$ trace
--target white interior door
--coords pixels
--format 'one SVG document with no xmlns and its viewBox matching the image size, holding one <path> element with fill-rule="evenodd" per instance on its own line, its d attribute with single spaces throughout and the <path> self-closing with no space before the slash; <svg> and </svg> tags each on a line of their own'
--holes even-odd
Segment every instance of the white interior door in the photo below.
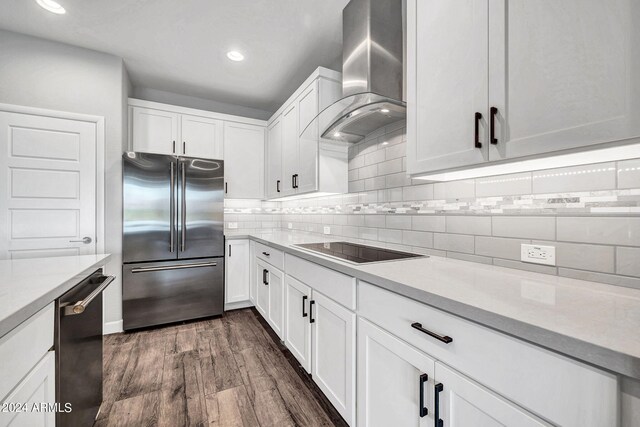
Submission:
<svg viewBox="0 0 640 427">
<path fill-rule="evenodd" d="M 89 254 L 96 253 L 96 156 L 97 126 L 93 122 L 8 112 L 0 112 L 0 173 L 4 178 L 5 185 L 0 186 L 0 258 L 25 258 Z"/>
<path fill-rule="evenodd" d="M 408 73 L 408 157 L 408 172 L 412 174 L 478 164 L 486 161 L 488 156 L 486 114 L 488 95 L 488 0 L 411 0 L 407 2 L 408 12 Z"/>
</svg>

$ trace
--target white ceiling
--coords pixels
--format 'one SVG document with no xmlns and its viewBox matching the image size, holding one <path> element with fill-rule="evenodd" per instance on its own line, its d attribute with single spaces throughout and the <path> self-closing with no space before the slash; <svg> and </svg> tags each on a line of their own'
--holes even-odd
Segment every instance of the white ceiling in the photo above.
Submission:
<svg viewBox="0 0 640 427">
<path fill-rule="evenodd" d="M 133 85 L 265 110 L 274 112 L 317 66 L 335 67 L 341 62 L 342 10 L 349 0 L 58 0 L 67 10 L 66 15 L 55 15 L 40 8 L 34 0 L 1 0 L 0 28 L 110 53 L 124 58 Z M 232 62 L 225 57 L 228 50 L 239 50 L 246 56 L 243 62 Z"/>
</svg>

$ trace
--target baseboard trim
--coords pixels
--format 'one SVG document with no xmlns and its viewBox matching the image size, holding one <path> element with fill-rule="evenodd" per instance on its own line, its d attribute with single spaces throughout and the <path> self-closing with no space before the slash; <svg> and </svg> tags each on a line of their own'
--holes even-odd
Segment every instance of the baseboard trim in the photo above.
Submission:
<svg viewBox="0 0 640 427">
<path fill-rule="evenodd" d="M 251 301 L 247 300 L 248 301 L 243 301 L 231 303 L 225 303 L 224 308 L 225 311 L 240 309 L 249 307 L 253 307 L 254 305 Z"/>
<path fill-rule="evenodd" d="M 106 335 L 123 332 L 123 321 L 121 318 L 121 320 L 109 322 L 105 322 L 103 326 L 103 335 Z"/>
</svg>

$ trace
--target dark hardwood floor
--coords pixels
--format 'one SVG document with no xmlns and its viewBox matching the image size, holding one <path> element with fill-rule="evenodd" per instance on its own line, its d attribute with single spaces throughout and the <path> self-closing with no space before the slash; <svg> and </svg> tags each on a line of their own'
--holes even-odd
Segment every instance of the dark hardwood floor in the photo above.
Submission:
<svg viewBox="0 0 640 427">
<path fill-rule="evenodd" d="M 187 426 L 347 426 L 343 420 L 255 310 L 245 309 L 226 313 L 222 317 L 130 333 L 109 335 L 104 338 L 104 396 L 100 414 L 94 426 L 168 426 L 172 427 Z"/>
</svg>

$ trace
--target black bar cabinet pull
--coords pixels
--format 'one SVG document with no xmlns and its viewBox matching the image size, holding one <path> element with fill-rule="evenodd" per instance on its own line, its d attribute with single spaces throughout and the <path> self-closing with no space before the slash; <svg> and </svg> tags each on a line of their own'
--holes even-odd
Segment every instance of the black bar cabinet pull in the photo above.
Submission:
<svg viewBox="0 0 640 427">
<path fill-rule="evenodd" d="M 498 108 L 496 107 L 491 107 L 490 110 L 490 143 L 495 145 L 498 144 L 498 140 L 495 136 L 495 122 L 496 116 L 498 112 Z"/>
<path fill-rule="evenodd" d="M 229 243 L 229 257 L 231 257 L 231 246 Z"/>
<path fill-rule="evenodd" d="M 305 302 L 308 298 L 305 294 L 302 298 L 302 317 L 307 317 L 308 315 L 305 311 Z"/>
<path fill-rule="evenodd" d="M 428 374 L 425 373 L 420 375 L 419 380 L 419 414 L 421 418 L 426 416 L 427 414 L 428 416 L 428 410 L 426 406 L 425 407 L 424 385 L 428 380 Z"/>
<path fill-rule="evenodd" d="M 315 303 L 314 299 L 313 301 L 312 299 L 309 304 L 309 317 L 310 323 L 315 323 L 315 319 L 313 317 L 313 306 Z"/>
<path fill-rule="evenodd" d="M 292 180 L 292 187 L 293 189 L 297 188 L 295 186 L 295 174 L 291 176 Z"/>
<path fill-rule="evenodd" d="M 173 147 L 173 152 L 175 155 L 176 149 L 176 145 L 175 140 L 172 141 Z"/>
<path fill-rule="evenodd" d="M 480 148 L 482 147 L 482 143 L 480 142 L 479 135 L 479 130 L 480 120 L 482 119 L 482 115 L 480 112 L 476 112 L 475 115 L 475 148 Z"/>
<path fill-rule="evenodd" d="M 276 185 L 278 194 L 281 190 L 280 189 L 280 182 L 282 181 L 278 180 L 277 181 Z"/>
<path fill-rule="evenodd" d="M 444 423 L 442 419 L 440 419 L 439 402 L 439 393 L 443 391 L 443 383 L 439 383 L 435 385 L 434 417 L 435 427 L 443 427 Z"/>
<path fill-rule="evenodd" d="M 225 194 L 228 193 L 228 184 L 229 183 L 225 182 Z"/>
<path fill-rule="evenodd" d="M 270 253 L 266 252 L 262 252 L 262 254 L 268 257 L 270 256 Z"/>
<path fill-rule="evenodd" d="M 183 141 L 183 154 L 186 154 L 186 141 Z"/>
<path fill-rule="evenodd" d="M 411 324 L 411 327 L 420 331 L 438 340 L 447 344 L 451 343 L 453 341 L 452 337 L 439 335 L 433 332 L 423 328 L 421 323 L 416 322 Z"/>
<path fill-rule="evenodd" d="M 267 269 L 263 269 L 263 284 L 265 285 L 269 285 L 268 277 L 268 273 L 269 273 Z"/>
</svg>

